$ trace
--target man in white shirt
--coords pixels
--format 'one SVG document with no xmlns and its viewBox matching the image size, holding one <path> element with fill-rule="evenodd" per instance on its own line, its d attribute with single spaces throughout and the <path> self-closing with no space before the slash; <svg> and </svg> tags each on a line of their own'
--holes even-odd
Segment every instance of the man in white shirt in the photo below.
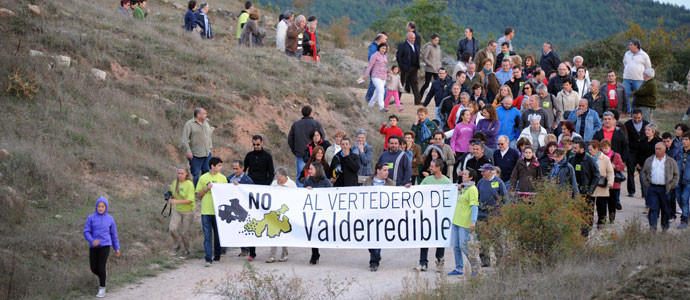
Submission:
<svg viewBox="0 0 690 300">
<path fill-rule="evenodd" d="M 655 232 L 658 218 L 661 212 L 662 232 L 668 230 L 669 226 L 669 215 L 668 195 L 676 186 L 679 180 L 679 173 L 677 164 L 675 160 L 666 156 L 666 145 L 662 142 L 655 144 L 655 155 L 647 159 L 642 170 L 645 185 L 647 186 L 646 201 L 649 208 L 648 218 L 651 231 Z"/>
<path fill-rule="evenodd" d="M 629 44 L 629 50 L 624 54 L 623 63 L 624 67 L 623 76 L 623 85 L 626 91 L 626 95 L 630 96 L 632 92 L 637 91 L 644 82 L 643 74 L 646 69 L 652 68 L 650 59 L 647 53 L 641 49 L 640 42 L 638 39 L 632 39 Z M 628 106 L 629 110 L 632 110 L 634 106 L 634 97 L 630 97 L 631 102 Z"/>
<path fill-rule="evenodd" d="M 292 11 L 288 10 L 283 15 L 283 19 L 278 22 L 276 33 L 276 48 L 283 53 L 285 52 L 285 42 L 287 29 L 294 19 L 294 15 Z"/>
</svg>

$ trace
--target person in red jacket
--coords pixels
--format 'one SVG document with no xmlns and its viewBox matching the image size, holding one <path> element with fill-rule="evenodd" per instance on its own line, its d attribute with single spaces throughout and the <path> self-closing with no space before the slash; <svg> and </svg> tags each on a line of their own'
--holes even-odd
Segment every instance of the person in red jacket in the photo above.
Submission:
<svg viewBox="0 0 690 300">
<path fill-rule="evenodd" d="M 388 150 L 388 141 L 390 137 L 394 135 L 399 137 L 403 137 L 403 133 L 401 129 L 397 126 L 398 121 L 398 117 L 395 115 L 390 115 L 389 117 L 389 121 L 382 124 L 382 125 L 379 131 L 381 135 L 385 135 L 385 139 L 384 150 Z M 391 127 L 386 127 L 389 126 Z"/>
</svg>

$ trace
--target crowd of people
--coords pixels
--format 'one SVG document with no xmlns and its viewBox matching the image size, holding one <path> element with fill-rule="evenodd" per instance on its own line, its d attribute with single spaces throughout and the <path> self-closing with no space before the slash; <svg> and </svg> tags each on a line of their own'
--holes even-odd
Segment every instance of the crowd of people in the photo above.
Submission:
<svg viewBox="0 0 690 300">
<path fill-rule="evenodd" d="M 368 48 L 368 66 L 360 81 L 371 80 L 365 97 L 368 104 L 387 112 L 392 97 L 399 111 L 403 111 L 400 96 L 407 91 L 413 95 L 417 119 L 401 128 L 397 115 L 391 115 L 379 130 L 385 149 L 375 157 L 368 133 L 361 127 L 350 137 L 345 131 L 337 131 L 330 142 L 320 122 L 314 119 L 312 108 L 307 105 L 301 108 L 302 118 L 292 124 L 286 141 L 295 159 L 295 176 L 291 178 L 287 167 L 275 167 L 272 155 L 264 149 L 264 138 L 260 135 L 251 136 L 253 150 L 243 157 L 231 160 L 232 174 L 223 176 L 224 161 L 212 155 L 212 131 L 205 108 L 197 107 L 182 129 L 182 146 L 190 166 L 179 168 L 170 188 L 172 209 L 169 228 L 174 243 L 172 251 L 186 255 L 190 253 L 189 232 L 193 224 L 196 201 L 200 199 L 205 265 L 220 261 L 225 249 L 220 246 L 211 189 L 215 183 L 249 184 L 311 189 L 336 186 L 402 186 L 456 183 L 459 191 L 452 224 L 451 245 L 454 251 L 455 265 L 450 275 L 464 275 L 463 254 L 470 262 L 472 276 L 491 264 L 487 247 L 480 247 L 479 260 L 468 245 L 476 223 L 489 221 L 496 208 L 509 201 L 529 200 L 537 191 L 538 183 L 550 179 L 567 192 L 585 197 L 591 216 L 589 226 L 581 231 L 586 237 L 594 224 L 594 211 L 597 211 L 596 228 L 614 223 L 617 210 L 621 210 L 620 194 L 624 181 L 630 198 L 636 194 L 635 172 L 639 177 L 641 195 L 645 200 L 650 229 L 656 232 L 659 217 L 664 232 L 676 218 L 676 203 L 681 209 L 679 229 L 687 228 L 690 193 L 690 128 L 682 123 L 677 124 L 673 133 L 661 133 L 652 120 L 657 103 L 655 72 L 638 39 L 631 40 L 624 56 L 623 81 L 619 84 L 616 71 L 610 70 L 602 81 L 590 77 L 582 56 L 576 56 L 571 62 L 562 62 L 550 42 L 543 42 L 541 59 L 530 56 L 523 58 L 514 51 L 515 29 L 508 27 L 499 41 L 491 40 L 483 48 L 474 37 L 472 28 L 465 29 L 465 38 L 458 42 L 457 63 L 452 69 L 443 66 L 439 35 L 431 34 L 425 45 L 413 22 L 408 22 L 406 40 L 396 46 L 396 65 L 388 66 L 388 33 L 380 31 Z M 319 62 L 320 45 L 316 32 L 318 19 L 287 11 L 280 16 L 276 31 L 276 48 L 288 56 Z M 102 197 L 85 225 L 84 236 L 90 242 L 91 270 L 100 277 L 99 295 L 105 295 L 105 265 L 111 245 L 120 254 L 114 219 L 107 214 L 108 202 Z M 258 25 L 259 14 L 250 0 L 238 17 L 237 44 L 249 47 L 262 47 L 266 31 Z M 184 16 L 184 28 L 206 39 L 213 38 L 208 12 L 210 5 L 191 0 Z M 149 15 L 145 0 L 121 0 L 120 13 L 142 19 Z M 283 246 L 279 258 L 273 246 L 266 263 L 288 261 L 288 249 Z M 381 259 L 381 249 L 370 249 L 370 271 L 378 271 Z M 422 248 L 416 270 L 426 271 L 428 267 L 428 248 Z M 243 247 L 239 254 L 252 262 L 257 256 L 255 247 Z M 437 271 L 442 272 L 444 263 L 444 248 L 435 250 Z M 320 256 L 319 248 L 313 248 L 309 264 L 318 264 Z M 421 68 L 425 81 L 420 90 L 418 83 Z M 433 118 L 427 107 L 434 99 Z M 623 123 L 619 120 L 629 114 L 631 119 Z"/>
</svg>

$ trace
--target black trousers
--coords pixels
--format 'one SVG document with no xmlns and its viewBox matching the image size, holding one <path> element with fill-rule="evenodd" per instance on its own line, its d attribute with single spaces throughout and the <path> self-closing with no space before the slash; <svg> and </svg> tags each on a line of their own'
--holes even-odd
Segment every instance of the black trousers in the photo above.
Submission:
<svg viewBox="0 0 690 300">
<path fill-rule="evenodd" d="M 405 85 L 409 85 L 412 92 L 414 96 L 414 101 L 415 105 L 421 104 L 421 96 L 419 91 L 418 82 L 418 75 L 417 75 L 419 68 L 414 67 L 406 71 L 401 71 L 401 82 Z"/>
<path fill-rule="evenodd" d="M 630 153 L 629 156 L 627 163 L 626 161 L 627 167 L 627 190 L 629 194 L 635 194 L 636 189 L 635 188 L 635 165 L 636 157 L 635 153 Z"/>
<path fill-rule="evenodd" d="M 420 257 L 419 264 L 422 265 L 428 265 L 428 258 L 427 260 L 429 248 L 421 248 L 420 251 Z M 439 260 L 444 258 L 445 248 L 436 248 L 435 257 L 438 261 Z"/>
<path fill-rule="evenodd" d="M 420 95 L 424 95 L 424 94 L 426 90 L 431 84 L 434 80 L 438 79 L 438 73 L 425 72 L 425 81 L 419 92 L 420 92 Z"/>
<path fill-rule="evenodd" d="M 609 219 L 612 223 L 615 219 L 616 209 L 616 198 L 612 189 L 609 188 L 610 196 L 606 197 L 596 197 L 597 219 L 597 225 L 603 225 L 605 222 L 607 214 L 608 209 L 608 213 Z M 621 190 L 616 190 L 619 192 Z"/>
<path fill-rule="evenodd" d="M 102 246 L 104 247 L 90 248 L 89 251 L 89 258 L 91 271 L 98 276 L 99 280 L 99 287 L 106 287 L 106 266 L 110 250 L 110 246 Z"/>
</svg>

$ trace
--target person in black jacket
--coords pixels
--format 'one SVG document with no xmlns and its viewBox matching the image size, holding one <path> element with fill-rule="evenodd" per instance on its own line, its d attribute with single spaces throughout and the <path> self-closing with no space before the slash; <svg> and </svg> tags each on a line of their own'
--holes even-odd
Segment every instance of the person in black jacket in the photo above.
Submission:
<svg viewBox="0 0 690 300">
<path fill-rule="evenodd" d="M 415 44 L 416 36 L 415 32 L 408 32 L 406 41 L 401 42 L 398 46 L 396 57 L 397 63 L 401 70 L 401 82 L 405 85 L 409 85 L 414 96 L 414 101 L 415 105 L 419 105 L 421 102 L 421 97 L 418 86 L 418 76 L 417 74 L 420 67 L 420 62 L 419 60 L 421 48 Z"/>
<path fill-rule="evenodd" d="M 600 82 L 597 80 L 592 80 L 590 84 L 590 91 L 584 95 L 583 94 L 583 99 L 586 99 L 588 102 L 588 107 L 593 110 L 597 112 L 600 118 L 603 118 L 603 114 L 609 109 L 609 105 L 610 103 L 605 94 L 601 94 L 600 86 Z"/>
<path fill-rule="evenodd" d="M 423 104 L 424 107 L 427 107 L 431 101 L 432 97 L 434 99 L 436 110 L 435 108 L 437 118 L 438 120 L 438 110 L 443 99 L 448 96 L 448 92 L 454 81 L 452 80 L 451 76 L 447 76 L 447 69 L 441 67 L 438 72 L 439 78 L 432 83 L 428 93 Z"/>
<path fill-rule="evenodd" d="M 546 41 L 543 45 L 542 49 L 543 53 L 540 60 L 540 65 L 542 69 L 547 75 L 553 71 L 557 69 L 561 62 L 557 54 L 553 52 L 551 42 Z"/>
<path fill-rule="evenodd" d="M 626 160 L 627 176 L 628 180 L 626 180 L 627 184 L 628 197 L 634 197 L 635 192 L 636 190 L 634 176 L 636 168 L 637 160 L 638 141 L 644 136 L 644 131 L 649 122 L 643 119 L 642 111 L 635 109 L 632 114 L 632 119 L 627 121 L 624 126 L 627 133 L 628 147 L 628 159 Z M 645 188 L 642 186 L 641 190 Z"/>
<path fill-rule="evenodd" d="M 253 180 L 254 184 L 263 185 L 270 185 L 274 178 L 274 166 L 271 154 L 263 149 L 263 137 L 260 135 L 255 135 L 252 139 L 253 150 L 246 155 L 244 159 L 244 170 L 249 177 Z"/>
<path fill-rule="evenodd" d="M 622 128 L 616 126 L 616 120 L 614 117 L 614 113 L 610 111 L 603 112 L 603 124 L 602 129 L 595 133 L 592 140 L 596 140 L 600 141 L 606 138 L 610 134 L 611 149 L 615 152 L 620 154 L 621 158 L 624 162 L 628 160 L 628 141 L 626 136 Z"/>
<path fill-rule="evenodd" d="M 340 140 L 341 151 L 335 154 L 330 165 L 330 169 L 335 174 L 335 178 L 330 179 L 332 184 L 337 187 L 354 186 L 358 186 L 359 156 L 357 155 L 350 155 L 350 138 L 345 137 Z"/>
<path fill-rule="evenodd" d="M 473 29 L 469 27 L 465 29 L 465 38 L 458 42 L 458 48 L 456 52 L 457 60 L 461 60 L 462 53 L 469 53 L 471 57 L 470 60 L 472 60 L 475 58 L 476 54 L 480 48 L 478 41 L 473 37 Z"/>
<path fill-rule="evenodd" d="M 323 188 L 332 187 L 332 183 L 326 176 L 324 172 L 324 166 L 319 162 L 312 162 L 309 167 L 309 177 L 305 178 L 304 185 L 305 187 L 310 190 L 313 188 Z M 313 265 L 318 264 L 320 256 L 318 248 L 312 248 L 312 254 L 309 263 Z"/>
<path fill-rule="evenodd" d="M 582 231 L 583 236 L 587 237 L 593 222 L 593 213 L 594 197 L 592 196 L 599 182 L 600 174 L 597 161 L 586 153 L 587 146 L 583 140 L 579 139 L 573 142 L 573 152 L 576 154 L 567 161 L 574 167 L 576 180 L 578 185 L 578 189 L 581 195 L 585 196 L 587 203 L 586 211 L 587 217 L 587 227 L 583 228 Z"/>
<path fill-rule="evenodd" d="M 562 85 L 566 78 L 570 78 L 571 83 L 575 83 L 575 79 L 570 75 L 570 72 L 566 64 L 562 63 L 558 65 L 558 74 L 549 80 L 548 85 L 548 92 L 555 96 L 562 90 Z M 572 87 L 573 91 L 578 91 L 577 84 L 572 84 Z"/>
<path fill-rule="evenodd" d="M 313 119 L 311 106 L 307 105 L 302 108 L 301 111 L 303 118 L 293 123 L 288 134 L 288 144 L 296 159 L 296 164 L 297 174 L 295 178 L 298 178 L 306 163 L 304 160 L 305 151 L 307 144 L 312 140 L 308 137 L 314 130 L 318 130 L 322 137 L 326 135 L 321 124 L 321 123 Z M 298 187 L 302 187 L 301 183 L 297 182 Z"/>
<path fill-rule="evenodd" d="M 311 158 L 314 149 L 318 146 L 322 147 L 324 149 L 328 149 L 331 145 L 331 143 L 325 139 L 323 139 L 321 134 L 318 129 L 314 129 L 309 133 L 309 137 L 310 141 L 305 147 L 303 160 L 306 162 Z"/>
</svg>

